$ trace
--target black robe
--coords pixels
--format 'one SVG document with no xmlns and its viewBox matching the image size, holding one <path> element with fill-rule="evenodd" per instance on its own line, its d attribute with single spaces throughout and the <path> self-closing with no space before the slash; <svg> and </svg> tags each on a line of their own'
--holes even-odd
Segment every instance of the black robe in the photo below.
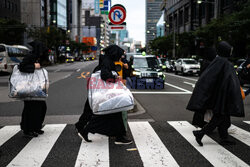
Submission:
<svg viewBox="0 0 250 167">
<path fill-rule="evenodd" d="M 85 104 L 83 113 L 76 124 L 76 128 L 80 131 L 84 129 L 89 132 L 95 134 L 93 133 L 98 133 L 103 135 L 120 137 L 126 135 L 126 132 L 122 116 L 122 112 L 112 114 L 102 115 L 94 115 L 91 109 L 89 103 L 89 102 L 88 98 Z M 124 51 L 118 47 L 110 46 L 106 51 L 104 56 L 100 57 L 99 64 L 94 70 L 93 72 L 95 72 L 99 70 L 101 70 L 101 78 L 106 81 L 111 79 L 115 80 L 116 76 L 112 74 L 112 71 L 116 71 L 114 61 L 119 60 Z"/>
<path fill-rule="evenodd" d="M 210 64 L 207 68 L 202 74 L 197 82 L 192 95 L 186 109 L 197 112 L 203 111 L 209 109 L 213 110 L 213 113 L 216 114 L 227 115 L 239 117 L 244 117 L 244 107 L 240 89 L 240 84 L 233 66 L 226 58 L 221 57 L 217 56 Z"/>
<path fill-rule="evenodd" d="M 40 130 L 44 121 L 47 108 L 47 106 L 45 101 L 37 100 L 26 100 L 24 101 L 24 105 L 20 126 L 21 124 L 21 129 L 26 132 L 32 132 Z M 26 57 L 23 60 L 19 65 L 19 69 L 21 72 L 28 73 L 34 73 L 35 69 L 35 67 L 34 63 L 37 62 L 38 58 L 38 57 L 33 54 L 31 54 Z"/>
</svg>

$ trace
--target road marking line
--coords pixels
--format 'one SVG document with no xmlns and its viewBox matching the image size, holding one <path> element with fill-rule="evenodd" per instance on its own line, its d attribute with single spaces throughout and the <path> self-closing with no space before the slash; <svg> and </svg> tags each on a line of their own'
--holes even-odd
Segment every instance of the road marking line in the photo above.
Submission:
<svg viewBox="0 0 250 167">
<path fill-rule="evenodd" d="M 160 139 L 151 126 L 148 122 L 128 122 L 129 126 L 133 135 L 134 140 L 137 147 L 144 166 L 146 167 L 159 166 L 169 166 L 173 167 L 175 166 L 179 166 L 175 160 Z"/>
<path fill-rule="evenodd" d="M 135 91 L 132 91 L 133 94 L 174 94 L 172 95 L 176 94 L 180 95 L 184 94 L 182 95 L 188 95 L 193 93 L 191 92 L 141 92 L 137 91 L 139 92 Z"/>
<path fill-rule="evenodd" d="M 61 79 L 65 79 L 71 76 L 71 74 L 69 74 L 65 76 Z"/>
<path fill-rule="evenodd" d="M 83 140 L 81 144 L 80 148 L 76 161 L 75 167 L 92 166 L 105 167 L 109 167 L 109 141 L 107 136 L 96 134 L 95 135 L 91 134 L 89 134 L 89 139 L 93 141 L 94 142 L 88 143 Z"/>
<path fill-rule="evenodd" d="M 189 85 L 191 85 L 194 89 L 195 85 L 195 84 L 187 82 L 182 82 Z"/>
<path fill-rule="evenodd" d="M 184 77 L 171 74 L 167 73 L 164 73 L 167 75 L 179 78 L 190 80 L 194 81 L 198 81 L 199 80 L 195 79 Z"/>
<path fill-rule="evenodd" d="M 233 132 L 234 131 L 233 133 L 229 133 L 229 135 L 230 135 L 244 143 L 249 146 L 250 146 L 250 133 L 244 130 L 233 125 L 231 125 L 230 129 L 229 127 L 229 132 L 231 128 Z"/>
<path fill-rule="evenodd" d="M 167 85 L 175 88 L 181 90 L 185 92 L 192 93 L 191 91 L 184 89 L 179 87 L 165 82 L 165 85 Z"/>
<path fill-rule="evenodd" d="M 20 131 L 20 126 L 7 126 L 0 129 L 0 146 L 2 145 L 17 133 Z"/>
<path fill-rule="evenodd" d="M 32 139 L 22 150 L 9 164 L 8 166 L 27 166 L 25 167 L 32 166 L 42 166 L 43 163 L 53 146 L 63 130 L 65 128 L 66 124 L 60 124 L 54 125 L 56 124 L 52 125 L 47 125 L 42 129 L 46 132 L 44 134 L 38 137 Z"/>
<path fill-rule="evenodd" d="M 233 154 L 217 143 L 209 137 L 205 135 L 203 138 L 202 142 L 204 143 L 204 146 L 202 147 L 198 145 L 192 132 L 193 130 L 197 130 L 196 128 L 186 121 L 168 121 L 168 123 L 176 129 L 192 146 L 198 151 L 214 166 L 221 166 L 219 167 L 228 166 L 250 166 L 244 162 Z"/>
<path fill-rule="evenodd" d="M 250 124 L 250 121 L 242 121 L 248 124 Z"/>
<path fill-rule="evenodd" d="M 77 69 L 76 72 L 79 72 L 80 70 L 81 69 Z"/>
<path fill-rule="evenodd" d="M 58 72 L 62 69 L 58 69 L 53 72 Z"/>
</svg>

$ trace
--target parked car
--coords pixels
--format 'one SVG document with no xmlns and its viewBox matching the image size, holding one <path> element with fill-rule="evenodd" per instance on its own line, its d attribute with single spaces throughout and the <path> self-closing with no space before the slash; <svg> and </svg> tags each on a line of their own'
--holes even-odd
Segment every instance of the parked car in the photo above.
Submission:
<svg viewBox="0 0 250 167">
<path fill-rule="evenodd" d="M 238 76 L 241 86 L 243 86 L 245 84 L 250 84 L 250 69 L 247 69 L 246 66 L 246 60 L 242 63 L 241 64 L 237 69 L 237 72 Z"/>
<path fill-rule="evenodd" d="M 66 63 L 73 63 L 74 62 L 74 58 L 73 55 L 72 57 L 70 53 L 66 53 L 66 58 L 65 59 Z"/>
<path fill-rule="evenodd" d="M 134 59 L 132 67 L 133 69 L 133 73 L 132 71 L 133 76 L 131 78 L 131 83 L 128 83 L 132 88 L 143 89 L 163 89 L 164 87 L 165 76 L 161 70 L 157 58 L 153 55 L 141 56 L 143 55 L 134 55 Z"/>
<path fill-rule="evenodd" d="M 199 74 L 200 70 L 200 65 L 195 59 L 187 58 L 181 58 L 177 60 L 175 64 L 175 74 L 178 74 L 179 72 L 184 75 L 187 74 Z"/>
</svg>

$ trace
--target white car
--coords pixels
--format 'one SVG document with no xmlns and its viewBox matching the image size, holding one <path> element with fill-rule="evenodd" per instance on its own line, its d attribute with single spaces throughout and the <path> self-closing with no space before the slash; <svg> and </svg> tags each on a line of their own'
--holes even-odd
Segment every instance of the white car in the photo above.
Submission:
<svg viewBox="0 0 250 167">
<path fill-rule="evenodd" d="M 177 60 L 175 64 L 175 74 L 179 74 L 177 73 L 179 72 L 184 75 L 185 74 L 199 74 L 200 70 L 200 65 L 195 59 L 185 58 L 181 58 Z"/>
</svg>

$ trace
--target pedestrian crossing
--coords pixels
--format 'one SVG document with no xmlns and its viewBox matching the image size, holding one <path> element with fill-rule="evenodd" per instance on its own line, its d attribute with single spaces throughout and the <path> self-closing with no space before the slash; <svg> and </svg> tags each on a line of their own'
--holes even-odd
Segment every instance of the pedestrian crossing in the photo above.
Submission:
<svg viewBox="0 0 250 167">
<path fill-rule="evenodd" d="M 217 132 L 204 136 L 203 140 L 204 146 L 200 147 L 196 142 L 194 137 L 192 131 L 197 129 L 187 121 L 176 121 L 156 122 L 139 121 L 127 123 L 129 124 L 128 136 L 135 142 L 130 145 L 115 145 L 113 138 L 97 134 L 89 134 L 89 138 L 94 142 L 88 143 L 80 139 L 74 129 L 74 125 L 60 124 L 48 124 L 43 127 L 45 133 L 36 138 L 24 138 L 19 126 L 5 126 L 0 129 L 0 167 L 6 166 L 10 167 L 17 166 L 25 167 L 34 166 L 53 166 L 68 167 L 72 166 L 79 167 L 88 167 L 92 166 L 99 167 L 133 166 L 156 167 L 163 167 L 168 166 L 172 167 L 179 166 L 217 166 L 221 167 L 226 166 L 250 166 L 250 121 L 237 122 L 231 126 L 229 131 L 230 139 L 236 141 L 236 145 L 232 146 L 223 146 L 217 143 L 219 140 Z"/>
</svg>

